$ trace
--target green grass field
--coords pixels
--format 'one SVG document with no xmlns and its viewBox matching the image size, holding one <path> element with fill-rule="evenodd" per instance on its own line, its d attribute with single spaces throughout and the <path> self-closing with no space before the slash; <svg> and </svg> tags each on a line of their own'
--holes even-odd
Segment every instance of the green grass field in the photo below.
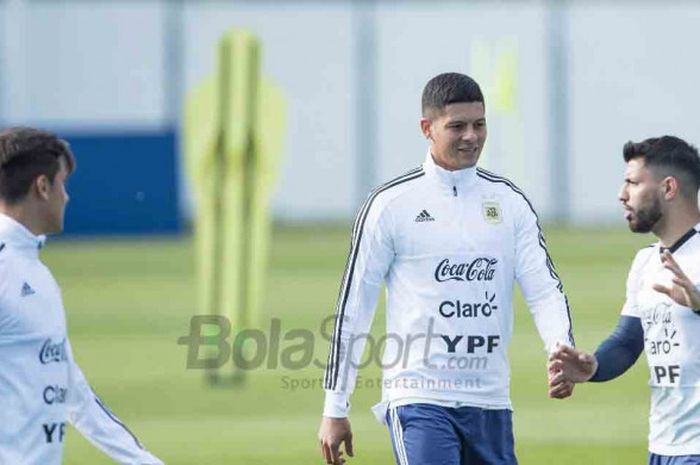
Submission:
<svg viewBox="0 0 700 465">
<path fill-rule="evenodd" d="M 320 464 L 316 438 L 323 396 L 320 386 L 296 390 L 285 389 L 284 379 L 321 378 L 321 369 L 311 368 L 300 371 L 264 369 L 252 371 L 243 387 L 213 389 L 206 385 L 202 371 L 185 369 L 187 349 L 175 343 L 178 337 L 188 333 L 190 317 L 196 313 L 193 283 L 193 252 L 189 238 L 172 240 L 88 241 L 55 241 L 41 253 L 63 288 L 72 342 L 77 360 L 95 390 L 154 453 L 170 464 Z M 643 360 L 622 378 L 606 384 L 578 386 L 573 399 L 557 402 L 546 397 L 545 355 L 527 310 L 519 299 L 516 306 L 516 328 L 511 348 L 512 378 L 516 443 L 520 464 L 645 464 L 648 402 L 647 369 Z M 319 322 L 333 311 L 348 244 L 347 229 L 309 228 L 279 228 L 274 233 L 268 291 L 259 325 L 267 327 L 272 317 L 282 319 L 282 329 L 307 328 L 317 334 L 316 355 L 324 361 L 328 348 L 319 333 Z M 636 250 L 653 239 L 619 230 L 569 230 L 546 228 L 550 251 L 564 282 L 573 311 L 578 346 L 592 350 L 615 325 L 623 301 L 626 273 Z M 378 389 L 365 388 L 355 391 L 351 416 L 355 438 L 355 464 L 393 464 L 387 431 L 375 421 L 368 409 L 380 398 Z M 113 463 L 72 429 L 67 434 L 66 464 L 93 465 Z M 384 319 L 381 307 L 375 319 L 375 330 L 380 333 Z M 364 378 L 380 375 L 374 366 L 360 373 Z"/>
</svg>

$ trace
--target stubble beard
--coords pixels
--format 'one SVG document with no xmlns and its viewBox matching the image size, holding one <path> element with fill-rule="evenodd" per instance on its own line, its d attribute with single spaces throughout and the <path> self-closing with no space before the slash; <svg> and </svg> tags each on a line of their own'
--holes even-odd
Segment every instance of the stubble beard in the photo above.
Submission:
<svg viewBox="0 0 700 465">
<path fill-rule="evenodd" d="M 641 207 L 638 211 L 634 212 L 636 217 L 634 221 L 629 221 L 628 225 L 631 231 L 637 233 L 647 233 L 652 231 L 654 227 L 662 217 L 661 204 L 658 198 L 654 197 L 653 200 L 648 207 Z"/>
</svg>

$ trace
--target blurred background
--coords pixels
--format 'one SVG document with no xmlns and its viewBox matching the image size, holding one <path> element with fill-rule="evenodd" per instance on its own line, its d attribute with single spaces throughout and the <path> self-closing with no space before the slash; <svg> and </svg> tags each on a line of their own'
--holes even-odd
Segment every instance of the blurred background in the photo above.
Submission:
<svg viewBox="0 0 700 465">
<path fill-rule="evenodd" d="M 83 230 L 98 229 L 96 205 L 105 202 L 123 213 L 122 228 L 176 230 L 192 215 L 177 144 L 184 94 L 214 69 L 216 41 L 228 27 L 242 27 L 256 33 L 264 45 L 263 70 L 283 88 L 290 106 L 286 157 L 273 205 L 274 218 L 295 221 L 348 219 L 370 187 L 421 163 L 426 147 L 418 129 L 420 94 L 427 79 L 446 70 L 466 72 L 477 78 L 486 92 L 490 134 L 484 164 L 510 177 L 528 193 L 542 215 L 584 223 L 610 222 L 619 212 L 613 200 L 619 184 L 621 145 L 627 141 L 670 132 L 693 141 L 700 139 L 694 113 L 700 102 L 696 84 L 700 66 L 688 50 L 699 38 L 700 5 L 693 2 L 479 1 L 424 2 L 418 1 L 173 1 L 5 0 L 0 2 L 0 121 L 4 124 L 33 124 L 54 129 L 73 140 L 83 168 L 73 179 L 74 190 L 97 180 L 104 188 L 89 201 L 76 194 L 70 227 Z"/>
<path fill-rule="evenodd" d="M 698 77 L 700 68 L 692 49 L 700 40 L 700 3 L 689 1 L 370 1 L 0 0 L 0 126 L 30 125 L 50 129 L 72 142 L 79 168 L 70 180 L 65 239 L 49 245 L 43 256 L 63 287 L 75 354 L 95 389 L 155 453 L 170 463 L 319 463 L 315 436 L 323 395 L 319 386 L 294 392 L 284 389 L 283 376 L 311 379 L 322 375 L 321 370 L 262 369 L 251 372 L 245 384 L 234 389 L 211 389 L 197 370 L 185 370 L 186 350 L 174 341 L 189 330 L 189 318 L 197 313 L 190 228 L 195 209 L 182 152 L 182 110 L 187 93 L 214 70 L 217 40 L 232 26 L 257 34 L 263 46 L 263 72 L 282 88 L 288 104 L 288 131 L 270 213 L 274 223 L 265 300 L 257 323 L 265 329 L 271 318 L 281 318 L 285 329 L 308 328 L 318 335 L 321 320 L 333 312 L 348 243 L 350 219 L 372 187 L 421 163 L 428 148 L 418 129 L 421 90 L 428 79 L 444 71 L 460 71 L 476 77 L 485 93 L 490 136 L 480 165 L 509 177 L 525 191 L 544 220 L 552 254 L 571 298 L 579 344 L 591 350 L 613 327 L 622 302 L 625 276 L 636 249 L 654 239 L 626 233 L 616 195 L 622 179 L 621 146 L 627 141 L 671 133 L 694 143 L 700 142 Z M 640 463 L 645 459 L 648 392 L 644 365 L 609 386 L 584 386 L 570 403 L 546 400 L 543 352 L 524 305 L 518 300 L 516 336 L 513 341 L 513 393 L 519 453 L 522 463 Z M 353 416 L 358 464 L 391 463 L 388 435 L 366 409 L 380 396 L 376 388 L 357 392 Z M 73 431 L 69 434 L 66 463 L 111 463 Z M 379 309 L 374 331 L 382 332 L 383 312 Z M 326 340 L 313 348 L 325 360 Z"/>
</svg>

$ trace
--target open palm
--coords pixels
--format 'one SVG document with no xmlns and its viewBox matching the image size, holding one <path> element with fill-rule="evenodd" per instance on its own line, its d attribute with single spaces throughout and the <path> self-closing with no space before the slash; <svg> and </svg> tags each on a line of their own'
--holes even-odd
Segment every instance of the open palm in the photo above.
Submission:
<svg viewBox="0 0 700 465">
<path fill-rule="evenodd" d="M 664 267 L 673 273 L 672 282 L 672 286 L 667 286 L 659 284 L 654 284 L 653 289 L 667 295 L 678 304 L 684 306 L 689 307 L 696 310 L 700 308 L 700 294 L 694 284 L 677 263 L 669 251 L 664 251 L 661 256 L 661 260 Z"/>
</svg>

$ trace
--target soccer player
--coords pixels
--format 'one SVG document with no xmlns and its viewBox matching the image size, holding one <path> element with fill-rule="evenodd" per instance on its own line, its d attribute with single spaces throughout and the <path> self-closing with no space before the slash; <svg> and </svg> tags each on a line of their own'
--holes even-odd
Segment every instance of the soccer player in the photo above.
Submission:
<svg viewBox="0 0 700 465">
<path fill-rule="evenodd" d="M 147 451 L 138 440 L 91 389 L 74 359 L 68 338 L 61 292 L 51 273 L 39 260 L 39 250 L 44 243 L 45 235 L 59 233 L 63 226 L 64 212 L 68 197 L 65 188 L 66 179 L 75 167 L 75 161 L 67 143 L 50 133 L 30 128 L 17 128 L 0 131 L 0 464 L 15 465 L 59 465 L 62 461 L 66 420 L 71 422 L 85 437 L 119 463 L 133 465 L 152 465 L 163 463 Z"/>
<path fill-rule="evenodd" d="M 634 364 L 641 352 L 645 351 L 650 370 L 651 404 L 649 422 L 649 465 L 700 465 L 700 296 L 697 285 L 700 281 L 700 215 L 698 208 L 698 189 L 700 185 L 700 160 L 697 149 L 677 137 L 663 136 L 625 145 L 623 151 L 626 168 L 623 186 L 619 195 L 630 230 L 637 233 L 652 232 L 660 241 L 639 251 L 632 264 L 626 285 L 626 300 L 617 326 L 611 335 L 591 354 L 563 345 L 551 355 L 550 370 L 556 374 L 549 380 L 552 386 L 562 382 L 604 382 L 620 376 Z"/>
<path fill-rule="evenodd" d="M 423 90 L 420 129 L 431 145 L 422 165 L 375 189 L 361 208 L 352 230 L 351 247 L 338 301 L 336 319 L 325 377 L 325 404 L 319 433 L 320 449 L 327 464 L 343 463 L 341 444 L 348 456 L 353 456 L 351 427 L 348 418 L 350 396 L 355 385 L 358 366 L 383 281 L 387 287 L 387 333 L 383 362 L 382 401 L 373 409 L 379 420 L 388 425 L 398 465 L 508 465 L 515 464 L 507 353 L 513 326 L 512 296 L 514 280 L 519 283 L 546 349 L 552 351 L 558 341 L 573 344 L 571 319 L 563 287 L 549 257 L 536 213 L 524 193 L 506 178 L 476 167 L 487 136 L 484 98 L 478 84 L 465 74 L 447 73 L 432 78 Z M 560 396 L 567 396 L 567 383 L 562 384 Z"/>
</svg>

